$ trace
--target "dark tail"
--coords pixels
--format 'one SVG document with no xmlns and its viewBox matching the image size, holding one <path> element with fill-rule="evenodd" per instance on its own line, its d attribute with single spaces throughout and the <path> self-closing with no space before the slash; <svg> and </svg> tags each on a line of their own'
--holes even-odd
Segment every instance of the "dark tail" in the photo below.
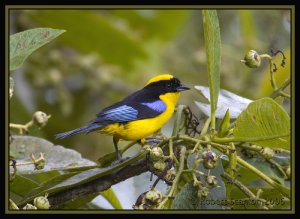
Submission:
<svg viewBox="0 0 300 219">
<path fill-rule="evenodd" d="M 56 139 L 62 139 L 67 137 L 70 136 L 80 133 L 84 133 L 83 132 L 87 133 L 96 129 L 98 129 L 102 127 L 100 124 L 92 124 L 94 125 L 89 125 L 78 128 L 67 132 L 61 133 L 55 135 Z"/>
</svg>

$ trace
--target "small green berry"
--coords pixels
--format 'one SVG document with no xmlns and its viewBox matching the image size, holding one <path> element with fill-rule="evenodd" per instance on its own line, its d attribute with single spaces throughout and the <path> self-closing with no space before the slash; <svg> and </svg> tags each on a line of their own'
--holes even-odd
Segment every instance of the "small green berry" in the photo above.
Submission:
<svg viewBox="0 0 300 219">
<path fill-rule="evenodd" d="M 255 51 L 254 50 L 250 50 L 245 56 L 243 61 L 242 59 L 241 62 L 246 63 L 244 64 L 251 68 L 256 68 L 260 66 L 261 62 L 261 58 L 259 54 Z"/>
<path fill-rule="evenodd" d="M 34 205 L 39 209 L 48 209 L 50 208 L 50 204 L 47 198 L 48 197 L 42 196 L 38 196 L 40 197 L 36 197 L 34 200 Z"/>
<path fill-rule="evenodd" d="M 153 167 L 160 172 L 161 172 L 165 169 L 167 165 L 164 161 L 160 160 L 159 160 L 155 162 Z"/>
<path fill-rule="evenodd" d="M 209 189 L 205 187 L 203 187 L 199 189 L 197 193 L 197 195 L 199 199 L 203 199 L 207 197 L 209 193 Z"/>
<path fill-rule="evenodd" d="M 176 174 L 175 170 L 168 170 L 165 176 L 164 175 L 164 180 L 170 183 L 172 183 L 175 178 Z"/>
<path fill-rule="evenodd" d="M 216 167 L 217 166 L 218 156 L 212 151 L 204 151 L 202 154 L 203 162 L 203 166 L 207 169 L 212 169 Z"/>
<path fill-rule="evenodd" d="M 161 148 L 159 147 L 153 147 L 155 148 L 151 149 L 150 153 L 150 157 L 153 161 L 157 161 L 163 158 L 163 152 Z"/>
<path fill-rule="evenodd" d="M 273 158 L 275 155 L 275 153 L 273 149 L 266 147 L 261 151 L 263 152 L 261 152 L 263 156 L 267 159 Z"/>
<path fill-rule="evenodd" d="M 153 189 L 149 191 L 145 194 L 145 199 L 149 200 L 152 204 L 157 204 L 161 202 L 162 200 L 163 194 L 159 191 L 155 190 L 157 189 Z"/>
<path fill-rule="evenodd" d="M 218 183 L 216 176 L 215 176 L 210 175 L 206 177 L 206 181 L 209 186 L 216 186 Z"/>
<path fill-rule="evenodd" d="M 29 204 L 26 204 L 23 208 L 23 210 L 37 210 L 37 207 L 33 205 Z"/>
<path fill-rule="evenodd" d="M 38 111 L 34 113 L 32 119 L 35 125 L 40 126 L 38 127 L 42 127 L 46 125 L 48 121 L 48 120 L 51 116 L 52 115 L 47 115 L 47 114 L 41 111 Z"/>
</svg>

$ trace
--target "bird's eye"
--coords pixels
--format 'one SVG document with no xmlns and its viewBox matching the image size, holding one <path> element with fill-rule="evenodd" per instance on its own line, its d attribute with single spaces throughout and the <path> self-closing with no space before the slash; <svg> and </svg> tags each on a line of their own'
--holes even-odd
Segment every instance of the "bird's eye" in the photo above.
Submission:
<svg viewBox="0 0 300 219">
<path fill-rule="evenodd" d="M 171 84 L 169 83 L 166 84 L 167 88 L 171 88 Z"/>
</svg>

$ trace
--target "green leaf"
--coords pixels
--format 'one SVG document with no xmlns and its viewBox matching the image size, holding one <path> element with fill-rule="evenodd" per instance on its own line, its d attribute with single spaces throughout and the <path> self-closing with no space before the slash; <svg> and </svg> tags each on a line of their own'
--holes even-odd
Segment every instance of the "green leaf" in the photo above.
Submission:
<svg viewBox="0 0 300 219">
<path fill-rule="evenodd" d="M 278 169 L 274 167 L 269 163 L 262 158 L 260 157 L 256 157 L 250 158 L 244 155 L 241 155 L 241 158 L 258 169 L 262 172 L 267 175 L 274 180 L 280 184 L 284 186 L 288 189 L 290 188 L 290 181 L 284 179 L 284 176 L 280 173 Z M 256 183 L 258 182 L 253 180 L 252 183 L 256 184 L 258 187 L 262 185 Z M 242 176 L 248 174 L 249 171 L 246 170 Z M 249 185 L 250 184 L 251 182 L 248 183 Z M 262 180 L 259 181 L 263 182 Z"/>
<path fill-rule="evenodd" d="M 122 208 L 121 204 L 119 200 L 115 194 L 112 188 L 110 188 L 106 190 L 101 192 L 100 194 L 116 209 L 122 209 Z"/>
<path fill-rule="evenodd" d="M 225 116 L 227 109 L 231 110 L 230 111 L 230 119 L 237 118 L 244 109 L 246 109 L 249 103 L 253 102 L 252 100 L 245 98 L 242 97 L 235 94 L 224 89 L 220 89 L 218 96 L 218 100 L 217 107 L 215 114 L 216 118 L 221 119 Z M 194 86 L 197 92 L 203 97 L 201 101 L 202 102 L 195 101 L 195 102 L 197 106 L 205 115 L 209 117 L 211 112 L 210 95 L 210 88 L 206 86 L 203 86 L 198 85 Z"/>
<path fill-rule="evenodd" d="M 58 192 L 70 189 L 77 186 L 90 182 L 96 179 L 98 179 L 115 171 L 131 164 L 141 159 L 146 155 L 147 151 L 144 151 L 138 155 L 127 160 L 117 165 L 104 168 L 100 168 L 96 167 L 92 169 L 86 170 L 79 173 L 75 172 L 75 173 L 72 172 L 64 178 L 64 176 L 60 176 L 55 179 L 55 180 L 60 182 L 54 182 L 50 181 L 46 184 L 40 188 L 36 190 L 26 197 L 20 204 L 23 204 L 30 201 L 35 197 L 47 193 L 51 195 Z M 61 177 L 65 179 L 61 181 Z M 48 186 L 51 185 L 53 186 Z"/>
<path fill-rule="evenodd" d="M 99 165 L 99 167 L 106 167 L 110 165 L 115 159 L 116 161 L 116 154 L 117 153 L 114 152 L 106 154 L 98 159 Z"/>
<path fill-rule="evenodd" d="M 208 70 L 208 74 L 210 91 L 211 113 L 212 119 L 212 126 L 214 126 L 214 114 L 216 110 L 218 100 L 218 96 L 220 87 L 220 77 L 221 55 L 221 43 L 220 30 L 218 18 L 216 10 L 203 10 L 202 13 L 203 17 L 204 37 L 206 52 Z"/>
<path fill-rule="evenodd" d="M 83 184 L 109 174 L 121 168 L 131 164 L 145 156 L 147 152 L 145 151 L 140 154 L 117 165 L 104 168 L 96 168 L 87 170 L 80 173 L 55 186 L 46 191 L 49 192 L 57 192 L 62 190 L 65 188 L 69 188 Z"/>
<path fill-rule="evenodd" d="M 174 136 L 178 135 L 180 128 L 180 127 L 182 120 L 183 112 L 186 107 L 185 105 L 179 105 L 176 110 L 176 115 L 173 128 L 172 135 L 173 136 Z"/>
<path fill-rule="evenodd" d="M 244 194 L 241 190 L 235 187 L 231 189 L 231 192 L 230 197 L 232 198 L 227 201 L 227 207 L 232 207 L 232 210 L 237 210 L 258 209 L 258 206 L 256 206 L 256 202 L 248 200 L 248 196 Z M 273 204 L 273 208 L 271 208 L 271 210 L 280 209 L 290 209 L 290 203 L 289 199 L 287 199 L 280 193 L 272 188 L 267 188 L 263 186 L 258 187 L 264 191 L 260 194 L 260 198 L 265 199 L 268 203 Z M 253 187 L 249 186 L 246 188 L 250 189 L 255 195 L 257 192 L 257 187 Z M 232 182 L 227 185 L 232 186 Z M 234 205 L 229 205 L 232 204 Z"/>
<path fill-rule="evenodd" d="M 239 116 L 236 121 L 236 125 L 233 131 L 234 138 L 237 140 L 241 140 L 245 139 L 251 143 L 259 145 L 264 147 L 277 148 L 283 148 L 290 149 L 290 118 L 283 108 L 272 99 L 270 98 L 263 98 L 249 104 L 247 108 Z"/>
<path fill-rule="evenodd" d="M 17 33 L 10 36 L 10 50 L 9 48 L 10 54 L 10 71 L 15 70 L 21 67 L 25 59 L 33 52 L 39 48 L 52 40 L 64 32 L 66 31 L 64 30 L 48 28 L 35 28 L 33 29 L 32 29 Z"/>
<path fill-rule="evenodd" d="M 26 14 L 27 17 L 41 25 L 49 26 L 68 30 L 68 34 L 59 40 L 67 45 L 72 47 L 83 53 L 89 53 L 96 52 L 102 56 L 104 62 L 121 66 L 127 70 L 132 67 L 135 61 L 139 59 L 143 59 L 147 58 L 147 55 L 141 46 L 141 41 L 130 32 L 123 31 L 107 18 L 96 11 L 88 10 L 34 10 L 36 11 L 31 11 Z"/>
<path fill-rule="evenodd" d="M 220 200 L 220 201 L 226 199 L 226 190 L 225 185 L 222 180 L 221 175 L 224 171 L 220 157 L 218 160 L 218 164 L 215 168 L 210 170 L 210 175 L 216 176 L 218 182 L 218 186 L 213 188 L 209 188 L 209 194 L 207 198 L 202 200 L 198 198 L 197 193 L 197 189 L 194 187 L 192 182 L 187 182 L 176 196 L 172 204 L 172 209 L 222 209 L 222 206 L 215 204 L 208 203 L 210 199 L 215 201 Z M 199 157 L 199 154 L 195 153 L 188 156 L 187 161 L 187 165 L 189 168 L 193 168 L 194 162 L 196 157 Z M 202 166 L 204 165 L 199 165 L 198 170 L 205 173 L 206 176 L 208 171 Z M 205 178 L 201 176 L 200 180 L 205 186 Z"/>
<path fill-rule="evenodd" d="M 65 173 L 61 175 L 58 175 L 47 180 L 40 184 L 39 187 L 36 188 L 26 194 L 22 200 L 19 200 L 17 204 L 22 206 L 23 205 L 31 201 L 36 197 L 40 195 L 45 195 L 45 194 L 48 189 L 53 187 L 65 181 L 71 177 L 79 173 L 77 172 L 74 172 L 70 173 Z"/>
<path fill-rule="evenodd" d="M 90 203 L 93 199 L 99 195 L 99 192 L 95 192 L 97 193 L 87 194 L 89 195 L 79 196 L 79 197 L 66 202 L 60 205 L 56 206 L 57 209 L 65 209 L 69 210 L 74 209 L 78 210 L 81 209 L 91 209 L 90 204 Z"/>
<path fill-rule="evenodd" d="M 10 193 L 15 193 L 20 199 L 33 190 L 39 187 L 39 184 L 38 184 L 32 180 L 28 178 L 17 174 L 15 177 L 15 178 L 11 184 L 10 185 Z M 18 202 L 19 200 L 14 199 L 15 202 Z"/>
<path fill-rule="evenodd" d="M 26 165 L 18 166 L 17 171 L 18 174 L 34 174 L 56 170 L 64 170 L 73 168 L 78 167 L 84 167 L 96 165 L 94 162 L 88 160 L 81 157 L 81 154 L 74 150 L 65 148 L 62 146 L 56 145 L 44 139 L 36 137 L 30 136 L 17 136 L 13 135 L 13 140 L 10 146 L 10 150 L 14 152 L 14 158 L 17 163 L 21 163 L 31 161 L 30 155 L 33 153 L 37 159 L 39 157 L 39 153 L 45 153 L 45 157 L 46 161 L 44 169 L 38 170 L 34 170 L 34 165 Z"/>
<path fill-rule="evenodd" d="M 226 113 L 222 120 L 220 124 L 220 127 L 217 134 L 218 137 L 225 137 L 228 133 L 230 126 L 230 113 L 228 108 L 226 112 Z"/>
<path fill-rule="evenodd" d="M 192 182 L 188 182 L 190 183 L 186 183 L 185 185 L 177 195 L 176 195 L 174 200 L 173 200 L 171 208 L 174 209 L 197 209 L 197 207 L 199 200 L 197 196 L 197 189 L 194 187 Z"/>
</svg>

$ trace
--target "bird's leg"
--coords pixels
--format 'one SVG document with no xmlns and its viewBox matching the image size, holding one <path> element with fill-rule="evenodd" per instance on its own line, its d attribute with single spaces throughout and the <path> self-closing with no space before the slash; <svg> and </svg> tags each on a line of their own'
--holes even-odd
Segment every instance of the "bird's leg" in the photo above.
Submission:
<svg viewBox="0 0 300 219">
<path fill-rule="evenodd" d="M 116 156 L 117 160 L 121 162 L 122 158 L 120 153 L 118 149 L 118 146 L 119 138 L 115 136 L 113 136 L 113 141 L 116 154 Z"/>
<path fill-rule="evenodd" d="M 116 165 L 130 158 L 131 157 L 127 157 L 123 158 L 122 157 L 118 149 L 118 146 L 119 138 L 115 136 L 113 136 L 113 141 L 116 154 L 117 161 L 116 159 L 115 161 L 111 163 L 112 166 Z"/>
</svg>

